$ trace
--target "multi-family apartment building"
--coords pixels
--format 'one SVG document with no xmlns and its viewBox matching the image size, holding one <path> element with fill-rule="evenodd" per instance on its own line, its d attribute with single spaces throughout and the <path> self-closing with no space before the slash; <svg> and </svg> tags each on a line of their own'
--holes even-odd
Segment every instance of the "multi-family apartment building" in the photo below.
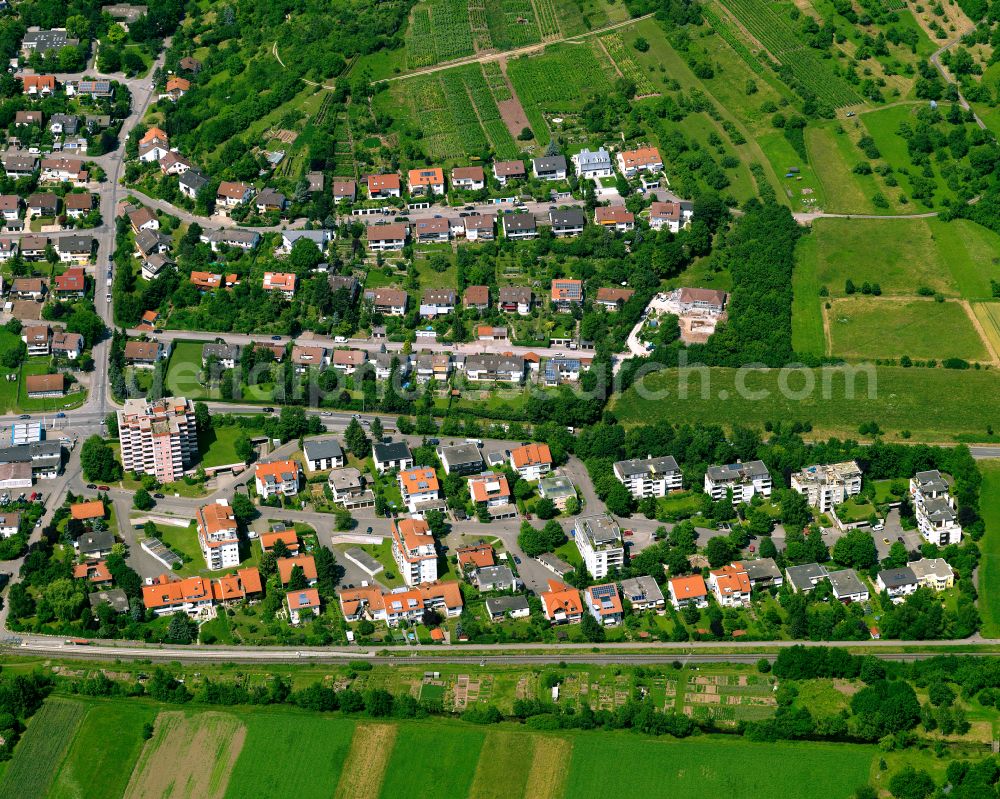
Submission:
<svg viewBox="0 0 1000 799">
<path fill-rule="evenodd" d="M 208 568 L 212 570 L 219 570 L 238 566 L 240 561 L 239 550 L 238 528 L 234 512 L 225 499 L 220 499 L 215 502 L 201 507 L 196 511 L 196 519 L 199 543 Z"/>
<path fill-rule="evenodd" d="M 400 573 L 406 585 L 411 586 L 433 582 L 437 579 L 437 556 L 434 539 L 426 522 L 421 519 L 397 519 L 392 524 L 392 553 Z"/>
<path fill-rule="evenodd" d="M 748 503 L 755 494 L 770 496 L 772 491 L 772 478 L 765 464 L 759 460 L 738 463 L 708 467 L 704 482 L 704 490 L 715 502 L 725 498 L 727 490 L 732 490 L 732 504 Z"/>
<path fill-rule="evenodd" d="M 809 466 L 791 476 L 791 488 L 806 497 L 809 505 L 816 508 L 822 513 L 826 513 L 861 491 L 862 471 L 855 461 L 832 464 Z"/>
<path fill-rule="evenodd" d="M 117 412 L 122 464 L 126 471 L 153 475 L 161 483 L 174 482 L 182 477 L 185 469 L 191 465 L 198 450 L 194 406 L 191 401 L 180 397 L 170 397 L 150 402 L 144 399 L 126 399 L 123 409 Z"/>
<path fill-rule="evenodd" d="M 958 519 L 956 504 L 949 491 L 949 484 L 936 469 L 917 473 L 910 481 L 909 487 L 919 532 L 928 542 L 941 546 L 960 543 L 962 536 L 962 529 Z"/>
<path fill-rule="evenodd" d="M 669 492 L 682 489 L 682 474 L 679 466 L 672 456 L 665 457 L 627 460 L 614 463 L 613 470 L 615 477 L 628 488 L 631 494 L 638 499 L 649 497 L 665 497 Z"/>
<path fill-rule="evenodd" d="M 578 518 L 575 523 L 575 533 L 574 540 L 587 569 L 594 579 L 604 579 L 612 569 L 621 569 L 624 564 L 624 544 L 619 526 L 610 515 L 603 514 Z"/>
</svg>

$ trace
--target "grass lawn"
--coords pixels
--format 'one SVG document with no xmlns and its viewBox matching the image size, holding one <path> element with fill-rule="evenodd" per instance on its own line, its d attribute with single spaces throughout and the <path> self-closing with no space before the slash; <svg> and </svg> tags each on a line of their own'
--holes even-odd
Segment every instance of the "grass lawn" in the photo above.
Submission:
<svg viewBox="0 0 1000 799">
<path fill-rule="evenodd" d="M 393 558 L 391 546 L 391 538 L 386 537 L 380 545 L 369 544 L 355 544 L 339 547 L 340 554 L 348 548 L 357 547 L 376 559 L 384 566 L 383 571 L 379 573 L 373 578 L 390 588 L 396 588 L 404 585 L 404 581 L 399 574 L 399 570 Z"/>
<path fill-rule="evenodd" d="M 160 539 L 169 547 L 185 557 L 185 564 L 178 572 L 186 577 L 199 573 L 199 567 L 204 567 L 204 559 L 199 546 L 196 525 L 193 520 L 189 525 L 185 527 L 163 524 L 157 524 L 157 528 L 161 533 Z"/>
<path fill-rule="evenodd" d="M 874 500 L 876 504 L 886 503 L 899 501 L 906 493 L 908 489 L 906 480 L 902 478 L 897 479 L 874 480 L 875 492 Z M 900 493 L 894 493 L 892 489 L 894 485 L 902 489 Z"/>
<path fill-rule="evenodd" d="M 199 432 L 198 441 L 199 450 L 201 454 L 201 465 L 207 468 L 245 462 L 236 454 L 235 445 L 237 440 L 244 435 L 251 438 L 259 434 L 260 430 L 249 430 L 237 425 L 217 426 L 206 432 Z"/>
<path fill-rule="evenodd" d="M 849 524 L 867 520 L 871 514 L 876 513 L 874 505 L 867 501 L 857 502 L 857 498 L 853 498 L 836 508 L 837 516 L 844 522 Z"/>
<path fill-rule="evenodd" d="M 863 374 L 855 375 L 853 397 L 846 391 L 849 368 L 832 368 L 794 373 L 785 384 L 799 394 L 781 391 L 777 369 L 745 374 L 745 391 L 737 387 L 738 370 L 725 368 L 690 370 L 681 377 L 676 369 L 662 371 L 645 378 L 643 394 L 635 386 L 616 399 L 612 406 L 623 424 L 646 424 L 663 418 L 675 422 L 702 422 L 725 425 L 738 424 L 761 427 L 767 421 L 812 422 L 814 436 L 836 435 L 856 436 L 859 424 L 866 420 L 876 421 L 891 440 L 902 430 L 910 430 L 913 441 L 938 442 L 953 440 L 964 434 L 968 441 L 979 440 L 1000 416 L 1000 374 L 993 370 L 971 371 L 873 366 L 871 381 Z M 801 389 L 811 375 L 815 390 L 802 397 Z M 936 397 L 935 403 L 927 403 L 927 397 Z"/>
<path fill-rule="evenodd" d="M 979 464 L 983 479 L 980 496 L 981 510 L 986 526 L 986 532 L 979 545 L 982 553 L 979 574 L 980 611 L 983 621 L 981 633 L 986 637 L 1000 637 L 1000 463 L 993 461 L 985 461 Z"/>
<path fill-rule="evenodd" d="M 682 492 L 658 499 L 658 507 L 661 512 L 678 514 L 687 513 L 692 515 L 698 512 L 702 505 L 702 495 L 692 492 Z"/>
<path fill-rule="evenodd" d="M 175 342 L 171 350 L 165 383 L 168 394 L 176 396 L 208 398 L 214 399 L 218 398 L 218 390 L 208 390 L 200 380 L 202 348 L 205 342 L 184 341 Z"/>
<path fill-rule="evenodd" d="M 988 355 L 982 340 L 962 306 L 956 302 L 937 302 L 927 299 L 906 300 L 856 295 L 834 300 L 829 311 L 833 355 L 851 358 L 888 358 L 906 355 L 916 359 L 941 359 L 953 357 L 974 361 L 988 361 Z"/>
</svg>

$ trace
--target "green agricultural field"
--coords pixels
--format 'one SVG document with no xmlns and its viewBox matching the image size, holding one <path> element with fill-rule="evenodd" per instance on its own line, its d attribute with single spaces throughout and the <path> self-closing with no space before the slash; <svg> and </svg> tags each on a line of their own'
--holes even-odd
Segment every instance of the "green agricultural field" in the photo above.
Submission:
<svg viewBox="0 0 1000 799">
<path fill-rule="evenodd" d="M 781 743 L 759 744 L 719 739 L 665 743 L 657 741 L 644 746 L 640 758 L 632 740 L 625 735 L 606 734 L 600 738 L 576 737 L 565 795 L 574 799 L 602 798 L 609 796 L 668 796 L 680 799 L 695 799 L 709 795 L 732 795 L 747 799 L 778 794 L 788 799 L 804 799 L 817 795 L 816 775 L 822 775 L 822 796 L 826 799 L 847 799 L 858 786 L 867 783 L 875 748 L 860 746 L 847 748 L 834 745 Z M 623 768 L 608 768 L 612 763 L 629 764 Z"/>
<path fill-rule="evenodd" d="M 751 371 L 745 375 L 744 392 L 737 389 L 738 370 L 726 368 L 691 370 L 681 377 L 675 368 L 654 374 L 644 380 L 647 397 L 640 397 L 637 387 L 630 388 L 612 404 L 616 414 L 625 425 L 643 424 L 661 420 L 731 425 L 735 422 L 752 427 L 761 427 L 767 422 L 811 422 L 816 438 L 827 435 L 856 436 L 859 424 L 869 420 L 877 422 L 890 438 L 907 429 L 915 441 L 979 440 L 1000 416 L 1000 373 L 993 370 L 973 371 L 879 366 L 870 367 L 874 380 L 856 372 L 853 399 L 846 394 L 845 369 L 836 367 L 792 373 L 784 381 L 795 394 L 783 396 L 778 370 Z M 811 376 L 815 390 L 803 396 L 802 390 Z M 824 382 L 831 388 L 824 399 Z M 927 397 L 937 398 L 928 404 Z"/>
<path fill-rule="evenodd" d="M 120 702 L 94 705 L 90 707 L 57 774 L 49 796 L 53 799 L 89 799 L 93 797 L 121 797 L 129 778 L 130 768 L 123 768 L 121 764 L 130 764 L 135 761 L 143 744 L 142 731 L 144 723 L 153 721 L 157 711 L 144 704 Z"/>
<path fill-rule="evenodd" d="M 380 796 L 385 799 L 406 795 L 426 799 L 450 799 L 467 796 L 475 771 L 485 734 L 477 729 L 439 727 L 428 739 L 428 730 L 414 724 L 399 727 L 394 749 L 388 763 Z M 433 740 L 433 756 L 429 757 L 428 740 Z"/>
<path fill-rule="evenodd" d="M 243 799 L 248 796 L 295 796 L 304 799 L 326 799 L 334 794 L 332 788 L 338 784 L 342 766 L 346 760 L 355 726 L 351 720 L 287 714 L 260 714 L 246 715 L 246 739 L 232 772 L 225 794 L 228 799 Z M 277 751 L 283 753 L 280 757 L 275 756 Z"/>
<path fill-rule="evenodd" d="M 21 799 L 47 796 L 61 762 L 74 739 L 87 712 L 87 704 L 59 699 L 49 699 L 30 721 L 22 739 L 17 746 L 15 753 L 0 782 L 0 799 Z"/>
<path fill-rule="evenodd" d="M 988 342 L 994 352 L 1000 352 L 1000 303 L 996 302 L 972 303 L 972 308 L 982 328 Z"/>
<path fill-rule="evenodd" d="M 996 461 L 982 461 L 979 466 L 983 476 L 983 482 L 980 495 L 980 509 L 986 525 L 986 533 L 980 543 L 981 557 L 979 575 L 980 602 L 979 607 L 983 622 L 981 632 L 984 637 L 1000 637 L 1000 464 Z"/>
<path fill-rule="evenodd" d="M 989 359 L 984 344 L 964 309 L 958 302 L 935 302 L 929 299 L 905 299 L 856 296 L 834 300 L 831 309 L 827 311 L 831 333 L 833 355 L 848 358 L 896 358 L 905 355 L 915 359 L 929 359 L 960 358 L 972 361 L 983 361 Z"/>
<path fill-rule="evenodd" d="M 798 254 L 799 269 L 814 270 L 816 285 L 827 287 L 832 296 L 844 296 L 846 279 L 851 279 L 859 288 L 863 282 L 878 283 L 884 295 L 916 295 L 919 288 L 925 287 L 948 296 L 962 296 L 969 299 L 990 297 L 990 279 L 1000 279 L 1000 265 L 994 262 L 994 254 L 1000 250 L 1000 236 L 968 220 L 945 222 L 935 219 L 818 219 L 813 223 L 811 236 L 817 240 L 814 248 L 802 248 Z"/>
<path fill-rule="evenodd" d="M 815 205 L 822 205 L 822 185 L 816 173 L 814 166 L 801 157 L 781 131 L 775 131 L 757 136 L 756 140 L 771 166 L 780 183 L 781 193 L 789 202 L 794 210 L 803 211 L 813 210 Z M 788 171 L 793 168 L 799 170 L 795 174 Z"/>
</svg>

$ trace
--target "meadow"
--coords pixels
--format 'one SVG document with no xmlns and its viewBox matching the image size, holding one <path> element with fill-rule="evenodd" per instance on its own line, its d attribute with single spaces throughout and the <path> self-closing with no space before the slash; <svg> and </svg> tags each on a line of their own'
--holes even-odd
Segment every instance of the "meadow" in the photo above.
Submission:
<svg viewBox="0 0 1000 799">
<path fill-rule="evenodd" d="M 817 240 L 815 253 L 805 252 L 808 260 L 798 259 L 803 268 L 814 269 L 818 283 L 827 287 L 832 296 L 844 296 L 847 278 L 859 288 L 865 282 L 878 283 L 884 295 L 916 295 L 921 286 L 948 296 L 962 296 L 968 299 L 989 297 L 989 276 L 1000 277 L 1000 268 L 993 261 L 993 255 L 1000 246 L 1000 236 L 964 219 L 945 223 L 936 219 L 863 219 L 819 219 L 814 222 L 811 235 Z"/>
<path fill-rule="evenodd" d="M 813 382 L 814 390 L 804 396 L 802 390 L 810 379 L 797 371 L 783 378 L 778 370 L 751 371 L 746 374 L 731 368 L 691 369 L 683 378 L 675 368 L 655 373 L 644 380 L 648 395 L 642 398 L 634 386 L 616 399 L 612 406 L 618 418 L 626 425 L 644 424 L 659 420 L 759 427 L 768 422 L 811 422 L 814 436 L 832 435 L 857 437 L 858 427 L 864 421 L 877 421 L 889 439 L 898 439 L 901 431 L 909 431 L 912 441 L 989 440 L 986 431 L 1000 416 L 1000 372 L 993 370 L 958 371 L 954 370 L 881 366 L 872 368 L 872 381 L 863 373 L 855 375 L 853 398 L 846 391 L 845 369 L 836 367 L 805 372 Z M 792 390 L 790 396 L 780 388 L 783 382 Z M 823 392 L 824 381 L 831 391 Z"/>
<path fill-rule="evenodd" d="M 897 358 L 905 355 L 915 359 L 931 359 L 958 358 L 974 361 L 988 361 L 988 354 L 980 337 L 962 306 L 957 302 L 935 302 L 929 299 L 908 299 L 856 296 L 834 300 L 828 313 L 832 344 L 832 355 L 848 358 Z"/>
<path fill-rule="evenodd" d="M 553 799 L 606 796 L 612 793 L 701 797 L 706 791 L 735 793 L 746 799 L 771 797 L 777 789 L 792 799 L 820 796 L 839 799 L 867 780 L 875 750 L 869 746 L 783 743 L 761 745 L 719 736 L 678 741 L 638 738 L 630 733 L 584 732 L 541 734 L 508 724 L 486 728 L 445 720 L 375 722 L 310 714 L 287 708 L 246 707 L 222 712 L 197 709 L 157 711 L 158 705 L 141 700 L 86 701 L 50 699 L 29 727 L 39 731 L 19 744 L 2 786 L 10 785 L 11 775 L 19 775 L 18 791 L 0 789 L 0 796 L 80 796 L 81 779 L 91 779 L 86 795 L 105 798 L 159 796 L 231 799 L 250 795 L 356 799 L 405 795 L 427 799 Z M 143 742 L 140 725 L 155 716 L 153 737 Z M 821 794 L 810 775 L 825 774 Z"/>
</svg>

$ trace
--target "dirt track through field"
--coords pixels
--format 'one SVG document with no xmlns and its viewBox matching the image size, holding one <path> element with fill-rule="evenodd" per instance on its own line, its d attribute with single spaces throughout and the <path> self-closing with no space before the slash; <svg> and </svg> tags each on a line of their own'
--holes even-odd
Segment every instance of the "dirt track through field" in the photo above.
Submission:
<svg viewBox="0 0 1000 799">
<path fill-rule="evenodd" d="M 525 796 L 531 799 L 561 799 L 564 793 L 565 783 L 569 768 L 572 748 L 570 741 L 561 738 L 540 736 L 535 739 L 535 750 L 527 778 Z"/>
<path fill-rule="evenodd" d="M 994 346 L 994 339 L 987 331 L 978 315 L 968 301 L 963 299 L 960 304 L 981 339 L 993 365 L 1000 363 L 1000 356 Z"/>
<path fill-rule="evenodd" d="M 172 799 L 223 799 L 230 775 L 245 741 L 246 729 L 236 717 L 221 713 L 205 712 L 188 718 L 182 712 L 162 712 L 156 718 L 154 736 L 145 745 L 125 793 L 125 799 L 160 799 L 168 796 Z"/>
<path fill-rule="evenodd" d="M 396 726 L 387 724 L 358 724 L 355 729 L 351 744 L 335 795 L 335 799 L 373 799 L 379 795 L 397 732 Z"/>
</svg>

